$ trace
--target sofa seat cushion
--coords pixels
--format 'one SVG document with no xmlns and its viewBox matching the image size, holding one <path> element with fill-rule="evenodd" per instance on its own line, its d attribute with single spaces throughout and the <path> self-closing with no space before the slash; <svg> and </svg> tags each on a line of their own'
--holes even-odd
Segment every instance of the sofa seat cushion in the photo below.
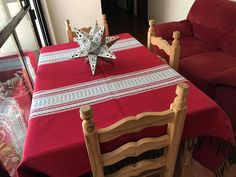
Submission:
<svg viewBox="0 0 236 177">
<path fill-rule="evenodd" d="M 226 53 L 219 51 L 215 52 L 214 52 L 199 54 L 184 58 L 180 61 L 179 71 L 181 74 L 192 82 L 209 96 L 214 97 L 215 85 L 216 84 L 214 80 L 215 77 L 227 70 L 234 68 L 236 65 L 236 57 L 234 57 Z"/>
<path fill-rule="evenodd" d="M 214 47 L 209 45 L 194 37 L 190 37 L 188 38 L 182 38 L 180 39 L 181 53 L 180 58 L 184 58 L 197 54 L 206 53 L 218 50 Z"/>
<path fill-rule="evenodd" d="M 211 52 L 218 50 L 216 48 L 206 44 L 203 42 L 193 37 L 187 37 L 185 38 L 180 38 L 180 47 L 181 45 L 180 59 L 191 56 L 197 54 Z M 157 47 L 154 48 L 157 55 L 159 55 L 163 58 L 168 62 L 169 58 L 167 54 L 162 50 L 161 50 Z M 168 41 L 169 43 L 170 45 L 172 41 Z"/>
<path fill-rule="evenodd" d="M 235 56 L 236 58 L 236 27 L 233 32 L 227 37 L 222 47 L 222 50 L 229 54 Z"/>
<path fill-rule="evenodd" d="M 234 66 L 234 68 L 229 69 L 219 73 L 213 78 L 213 81 L 214 85 L 223 85 L 227 86 L 234 87 L 236 88 L 236 79 L 235 79 L 232 77 L 236 76 L 236 66 Z"/>
</svg>

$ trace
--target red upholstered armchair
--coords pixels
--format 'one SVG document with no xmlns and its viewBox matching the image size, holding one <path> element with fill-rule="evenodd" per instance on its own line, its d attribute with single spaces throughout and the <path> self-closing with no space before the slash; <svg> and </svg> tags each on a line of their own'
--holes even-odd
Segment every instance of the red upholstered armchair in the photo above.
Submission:
<svg viewBox="0 0 236 177">
<path fill-rule="evenodd" d="M 236 131 L 236 73 L 236 2 L 228 0 L 195 0 L 195 1 L 188 14 L 187 19 L 181 21 L 155 25 L 153 35 L 161 37 L 169 41 L 172 40 L 172 35 L 173 31 L 180 31 L 181 36 L 179 40 L 181 48 L 179 66 L 178 71 L 184 76 L 195 84 L 199 88 L 216 101 L 228 115 L 231 120 L 235 133 Z M 164 58 L 167 58 L 163 51 L 155 47 L 156 54 L 160 55 Z"/>
</svg>

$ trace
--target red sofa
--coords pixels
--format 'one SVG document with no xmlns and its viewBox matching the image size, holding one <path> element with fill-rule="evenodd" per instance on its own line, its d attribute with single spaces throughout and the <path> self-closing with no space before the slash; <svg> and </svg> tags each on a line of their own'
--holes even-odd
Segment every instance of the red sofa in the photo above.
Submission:
<svg viewBox="0 0 236 177">
<path fill-rule="evenodd" d="M 181 50 L 180 55 L 179 72 L 185 77 L 194 83 L 199 88 L 216 101 L 228 115 L 231 120 L 235 133 L 236 131 L 236 2 L 225 0 L 196 0 L 190 10 L 186 20 L 175 22 L 171 22 L 163 24 L 155 25 L 155 35 L 171 41 L 173 31 L 180 31 L 181 36 L 180 40 Z M 160 55 L 164 58 L 168 57 L 161 50 L 157 49 L 156 53 Z"/>
</svg>

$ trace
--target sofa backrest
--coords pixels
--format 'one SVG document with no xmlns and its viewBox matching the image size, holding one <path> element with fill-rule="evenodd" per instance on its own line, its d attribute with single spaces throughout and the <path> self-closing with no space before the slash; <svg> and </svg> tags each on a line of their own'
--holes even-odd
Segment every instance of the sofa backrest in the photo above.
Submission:
<svg viewBox="0 0 236 177">
<path fill-rule="evenodd" d="M 189 12 L 187 19 L 192 25 L 193 29 L 193 35 L 197 38 L 211 45 L 218 46 L 220 46 L 229 33 L 235 28 L 236 24 L 236 2 L 235 2 L 228 0 L 195 0 L 195 1 Z"/>
<path fill-rule="evenodd" d="M 222 49 L 223 51 L 227 53 L 236 57 L 236 27 L 233 32 L 228 36 L 223 44 Z"/>
</svg>

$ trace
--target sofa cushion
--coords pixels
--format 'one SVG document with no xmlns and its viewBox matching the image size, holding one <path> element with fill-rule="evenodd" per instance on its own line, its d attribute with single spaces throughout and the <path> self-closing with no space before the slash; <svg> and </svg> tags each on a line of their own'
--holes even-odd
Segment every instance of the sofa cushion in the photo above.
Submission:
<svg viewBox="0 0 236 177">
<path fill-rule="evenodd" d="M 192 23 L 193 27 L 193 35 L 199 39 L 209 44 L 219 46 L 224 40 L 226 35 L 232 31 L 235 28 L 236 24 L 236 2 L 234 2 L 227 0 L 195 0 L 195 1 L 189 12 L 187 19 Z"/>
<path fill-rule="evenodd" d="M 181 38 L 180 41 L 181 51 L 180 58 L 183 58 L 191 56 L 197 54 L 205 53 L 215 51 L 218 49 L 213 46 L 211 46 L 194 37 L 191 37 L 187 38 Z"/>
<path fill-rule="evenodd" d="M 225 41 L 222 48 L 223 51 L 227 52 L 227 53 L 236 57 L 236 27 L 234 30 L 228 37 Z"/>
<path fill-rule="evenodd" d="M 192 35 L 192 28 L 191 23 L 190 23 L 186 20 L 181 20 L 183 21 L 173 22 L 166 23 L 160 24 L 156 24 L 155 27 L 155 32 L 156 36 L 159 36 L 166 40 L 172 40 L 173 36 L 173 31 L 180 31 L 181 37 L 191 37 Z"/>
<path fill-rule="evenodd" d="M 231 1 L 227 0 L 195 0 L 195 1 L 189 12 L 187 19 L 192 23 L 194 23 L 198 24 L 217 29 L 221 31 L 232 31 L 234 28 L 236 24 L 236 2 Z"/>
<path fill-rule="evenodd" d="M 220 47 L 229 33 L 224 31 L 221 31 L 215 28 L 211 28 L 206 26 L 193 23 L 192 25 L 194 37 L 195 37 L 200 40 L 208 44 L 209 45 L 213 46 L 217 48 L 221 48 Z"/>
<path fill-rule="evenodd" d="M 180 61 L 179 72 L 188 79 L 192 82 L 199 88 L 203 91 L 208 95 L 212 97 L 214 96 L 214 87 L 213 78 L 219 74 L 220 72 L 224 72 L 224 71 L 235 67 L 236 65 L 236 58 L 226 53 L 218 51 L 219 52 L 213 52 L 209 53 L 199 54 L 188 57 L 185 58 Z"/>
<path fill-rule="evenodd" d="M 187 37 L 185 38 L 180 38 L 180 47 L 181 45 L 180 59 L 191 56 L 197 54 L 201 53 L 205 53 L 210 52 L 218 50 L 212 46 L 208 45 L 201 41 L 193 37 Z M 169 57 L 168 56 L 164 51 L 159 49 L 160 48 L 155 47 L 154 49 L 157 55 L 159 55 L 163 58 L 168 62 Z M 170 45 L 172 41 L 173 40 L 167 42 L 169 42 Z"/>
</svg>

